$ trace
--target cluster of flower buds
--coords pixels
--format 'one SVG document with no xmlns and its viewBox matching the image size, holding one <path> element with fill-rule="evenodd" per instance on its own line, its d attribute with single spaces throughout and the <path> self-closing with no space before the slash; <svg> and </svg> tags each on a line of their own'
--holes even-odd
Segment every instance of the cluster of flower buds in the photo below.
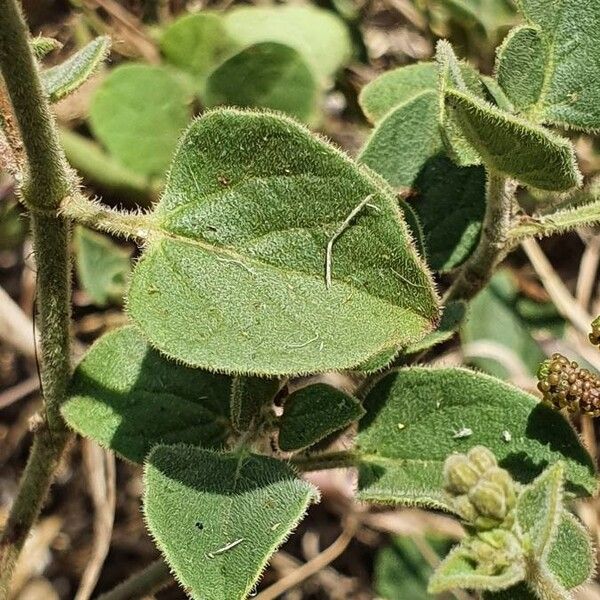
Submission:
<svg viewBox="0 0 600 600">
<path fill-rule="evenodd" d="M 570 412 L 578 412 L 594 416 L 600 416 L 600 377 L 581 367 L 574 361 L 570 361 L 565 357 L 557 353 L 541 364 L 538 373 L 538 388 L 543 394 L 543 400 L 552 407 L 559 410 L 566 407 Z"/>
<path fill-rule="evenodd" d="M 513 521 L 513 511 L 516 501 L 515 483 L 509 473 L 498 466 L 496 459 L 492 452 L 483 446 L 476 446 L 466 454 L 454 454 L 448 457 L 444 466 L 444 486 L 446 491 L 452 498 L 453 507 L 462 518 L 478 530 L 488 530 L 500 527 L 511 528 Z"/>
<path fill-rule="evenodd" d="M 589 339 L 592 345 L 600 346 L 600 315 L 591 323 L 592 331 L 589 335 Z"/>
<path fill-rule="evenodd" d="M 478 572 L 484 575 L 495 576 L 500 574 L 506 569 L 519 562 L 523 554 L 523 549 L 522 545 L 512 531 L 501 528 L 497 528 L 490 531 L 478 532 L 476 536 L 472 537 L 468 543 L 468 547 L 473 560 L 478 564 L 477 568 Z"/>
</svg>

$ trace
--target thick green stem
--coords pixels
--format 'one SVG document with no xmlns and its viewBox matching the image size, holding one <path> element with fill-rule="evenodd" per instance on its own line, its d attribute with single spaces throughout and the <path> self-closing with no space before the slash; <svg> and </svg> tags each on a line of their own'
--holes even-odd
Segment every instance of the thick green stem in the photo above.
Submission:
<svg viewBox="0 0 600 600">
<path fill-rule="evenodd" d="M 141 571 L 133 575 L 112 590 L 99 596 L 96 600 L 135 600 L 146 597 L 164 588 L 173 583 L 173 577 L 167 564 L 161 558 Z"/>
<path fill-rule="evenodd" d="M 54 122 L 38 76 L 37 67 L 28 42 L 29 34 L 16 0 L 0 0 L 0 65 L 26 152 L 27 169 L 20 192 L 24 202 L 31 212 L 33 240 L 37 263 L 37 303 L 39 314 L 37 320 L 41 346 L 40 367 L 46 419 L 37 429 L 30 457 L 0 541 L 0 599 L 7 596 L 15 563 L 26 539 L 41 509 L 55 470 L 67 446 L 70 435 L 59 411 L 70 375 L 70 299 L 69 224 L 57 215 L 62 197 L 74 193 L 75 183 L 60 147 Z"/>
<path fill-rule="evenodd" d="M 291 462 L 298 470 L 305 472 L 320 470 L 339 468 L 345 468 L 357 466 L 359 458 L 351 452 L 347 451 L 334 452 L 304 456 L 296 456 L 292 457 Z"/>
<path fill-rule="evenodd" d="M 462 268 L 445 297 L 446 302 L 454 300 L 470 300 L 487 284 L 493 273 L 494 269 L 504 257 L 508 250 L 508 238 L 510 229 L 514 196 L 517 184 L 503 176 L 489 172 L 487 186 L 487 206 L 480 239 L 478 246 Z"/>
</svg>

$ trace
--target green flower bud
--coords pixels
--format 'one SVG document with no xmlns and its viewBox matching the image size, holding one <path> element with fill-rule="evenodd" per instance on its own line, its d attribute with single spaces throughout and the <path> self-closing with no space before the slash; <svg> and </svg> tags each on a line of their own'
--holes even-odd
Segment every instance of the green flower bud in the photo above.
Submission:
<svg viewBox="0 0 600 600">
<path fill-rule="evenodd" d="M 474 523 L 478 516 L 479 516 L 477 511 L 471 502 L 466 494 L 458 496 L 456 496 L 453 500 L 452 504 L 453 508 L 460 516 L 463 520 L 469 523 Z"/>
<path fill-rule="evenodd" d="M 457 454 L 448 457 L 445 462 L 444 467 L 444 484 L 445 488 L 450 494 L 457 495 L 467 493 L 470 488 L 477 483 L 480 474 L 465 455 Z"/>
<path fill-rule="evenodd" d="M 489 470 L 484 474 L 485 479 L 500 486 L 505 496 L 505 501 L 508 512 L 516 505 L 516 494 L 515 483 L 511 475 L 506 470 L 499 467 L 495 467 Z"/>
<path fill-rule="evenodd" d="M 494 519 L 501 523 L 507 515 L 508 510 L 507 508 L 506 495 L 502 486 L 495 482 L 486 479 L 482 479 L 473 487 L 472 487 L 468 494 L 469 499 L 475 507 L 480 515 Z"/>
<path fill-rule="evenodd" d="M 497 461 L 493 453 L 487 448 L 483 446 L 475 446 L 467 453 L 467 457 L 472 465 L 482 474 L 486 472 L 489 469 L 497 466 Z"/>
</svg>

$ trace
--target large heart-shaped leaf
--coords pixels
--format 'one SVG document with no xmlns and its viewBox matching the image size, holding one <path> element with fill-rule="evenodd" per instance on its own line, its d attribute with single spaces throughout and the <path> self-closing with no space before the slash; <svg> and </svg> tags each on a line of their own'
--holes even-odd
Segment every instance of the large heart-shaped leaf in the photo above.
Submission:
<svg viewBox="0 0 600 600">
<path fill-rule="evenodd" d="M 242 600 L 251 593 L 269 558 L 303 516 L 310 502 L 318 499 L 318 492 L 312 485 L 298 478 L 285 463 L 265 456 L 222 454 L 189 446 L 157 446 L 150 455 L 146 466 L 144 508 L 149 529 L 178 579 L 195 599 L 226 600 Z"/>
<path fill-rule="evenodd" d="M 125 64 L 114 69 L 95 92 L 90 109 L 90 125 L 95 135 L 120 162 L 143 175 L 158 177 L 167 169 L 181 132 L 190 119 L 189 103 L 191 98 L 185 85 L 165 67 L 136 64 Z"/>
<path fill-rule="evenodd" d="M 128 299 L 128 310 L 150 341 L 163 352 L 190 365 L 231 372 L 270 375 L 313 372 L 354 367 L 387 348 L 400 346 L 421 339 L 438 319 L 438 305 L 430 276 L 413 248 L 392 191 L 368 169 L 359 166 L 291 120 L 270 114 L 223 110 L 207 114 L 187 131 L 176 155 L 164 195 L 148 221 L 149 236 L 143 257 L 134 271 Z"/>
<path fill-rule="evenodd" d="M 393 372 L 382 378 L 367 394 L 364 404 L 367 413 L 360 423 L 355 459 L 359 466 L 359 497 L 366 500 L 393 503 L 432 505 L 452 510 L 443 490 L 442 466 L 447 456 L 455 451 L 463 452 L 476 445 L 486 445 L 498 458 L 500 465 L 507 470 L 520 482 L 529 482 L 547 466 L 561 460 L 566 465 L 567 489 L 578 495 L 594 494 L 597 485 L 593 463 L 569 425 L 562 416 L 543 405 L 534 397 L 497 379 L 463 369 L 408 368 Z"/>
<path fill-rule="evenodd" d="M 231 378 L 197 369 L 184 367 L 168 360 L 152 349 L 135 327 L 126 327 L 105 335 L 94 344 L 76 369 L 68 391 L 68 399 L 60 409 L 68 424 L 79 433 L 96 441 L 131 461 L 142 462 L 152 447 L 159 443 L 187 442 L 214 448 L 222 447 L 230 431 L 228 416 Z"/>
<path fill-rule="evenodd" d="M 315 110 L 317 87 L 312 71 L 299 52 L 292 48 L 278 43 L 266 42 L 250 46 L 229 58 L 213 71 L 207 79 L 204 101 L 207 106 L 228 105 L 243 107 L 267 108 L 285 112 L 303 121 L 309 121 Z"/>
<path fill-rule="evenodd" d="M 503 44 L 498 54 L 497 68 L 498 80 L 513 103 L 531 119 L 588 130 L 594 130 L 600 128 L 600 94 L 597 84 L 600 78 L 600 0 L 558 0 L 549 4 L 546 0 L 520 0 L 518 4 L 527 24 L 512 31 Z"/>
</svg>

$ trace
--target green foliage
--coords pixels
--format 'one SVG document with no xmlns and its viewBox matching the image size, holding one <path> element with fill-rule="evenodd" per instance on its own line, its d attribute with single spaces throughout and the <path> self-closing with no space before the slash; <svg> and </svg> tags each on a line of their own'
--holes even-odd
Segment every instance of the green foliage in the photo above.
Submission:
<svg viewBox="0 0 600 600">
<path fill-rule="evenodd" d="M 545 471 L 519 495 L 516 512 L 516 525 L 522 537 L 524 547 L 530 556 L 538 560 L 544 559 L 557 532 L 562 512 L 564 469 L 562 463 L 557 463 Z"/>
<path fill-rule="evenodd" d="M 262 408 L 272 401 L 280 386 L 280 381 L 276 378 L 266 378 L 238 376 L 233 379 L 231 394 L 231 419 L 233 427 L 239 432 L 243 432 L 248 431 L 255 420 L 260 414 Z"/>
<path fill-rule="evenodd" d="M 65 61 L 57 66 L 41 71 L 40 77 L 45 91 L 48 96 L 50 102 L 54 103 L 75 91 L 97 70 L 108 54 L 110 46 L 110 38 L 106 36 L 99 36 Z"/>
<path fill-rule="evenodd" d="M 272 375 L 313 372 L 354 367 L 385 349 L 417 341 L 434 326 L 439 309 L 429 274 L 413 249 L 392 192 L 371 172 L 352 163 L 345 156 L 289 119 L 269 114 L 223 110 L 210 113 L 190 126 L 179 147 L 163 198 L 147 221 L 151 232 L 142 258 L 134 270 L 128 298 L 128 311 L 150 341 L 163 352 L 190 365 L 237 373 Z M 339 234 L 331 254 L 332 286 L 326 287 L 326 246 Z M 350 223 L 344 223 L 360 208 Z"/>
<path fill-rule="evenodd" d="M 297 50 L 316 73 L 320 81 L 326 82 L 330 80 L 338 69 L 347 62 L 351 55 L 351 43 L 348 31 L 344 22 L 330 12 L 310 5 L 297 6 L 291 5 L 281 6 L 247 6 L 237 7 L 225 13 L 224 17 L 227 30 L 236 43 L 244 47 L 263 42 L 275 42 L 289 46 Z"/>
<path fill-rule="evenodd" d="M 191 446 L 177 445 L 173 446 L 157 446 L 151 453 L 146 464 L 144 506 L 148 527 L 177 577 L 193 598 L 206 598 L 209 592 L 211 600 L 242 600 L 251 593 L 269 558 L 303 516 L 310 502 L 318 499 L 318 492 L 309 483 L 297 478 L 285 463 L 268 457 L 245 454 L 220 454 Z"/>
<path fill-rule="evenodd" d="M 597 83 L 600 78 L 600 62 L 598 58 L 598 45 L 600 41 L 600 3 L 596 0 L 559 0 L 551 5 L 543 0 L 520 0 L 519 7 L 528 25 L 512 31 L 503 44 L 498 55 L 497 67 L 498 79 L 509 98 L 527 117 L 539 122 L 544 122 L 586 130 L 597 130 L 600 126 L 600 106 Z"/>
<path fill-rule="evenodd" d="M 242 107 L 268 108 L 282 111 L 302 121 L 309 121 L 315 110 L 317 91 L 317 85 L 310 67 L 306 64 L 300 53 L 288 46 L 271 42 L 265 42 L 250 46 L 229 58 L 214 70 L 208 78 L 204 98 L 206 106 L 230 105 Z"/>
<path fill-rule="evenodd" d="M 160 38 L 160 48 L 166 59 L 172 64 L 194 76 L 199 87 L 203 86 L 204 80 L 212 69 L 231 53 L 234 48 L 235 44 L 228 34 L 222 16 L 216 13 L 202 12 L 193 14 L 188 14 L 176 20 L 167 27 Z"/>
<path fill-rule="evenodd" d="M 63 47 L 62 43 L 54 38 L 38 36 L 30 39 L 30 45 L 34 55 L 39 61 L 48 54 Z"/>
<path fill-rule="evenodd" d="M 168 166 L 182 130 L 190 120 L 189 95 L 184 84 L 165 67 L 137 64 L 125 64 L 114 69 L 102 83 L 93 97 L 90 109 L 90 124 L 95 135 L 118 160 L 128 167 L 148 177 L 161 176 Z"/>
<path fill-rule="evenodd" d="M 465 93 L 448 90 L 445 97 L 446 109 L 451 111 L 466 138 L 477 150 L 488 167 L 515 178 L 524 183 L 538 188 L 550 190 L 566 190 L 581 184 L 581 175 L 577 168 L 573 147 L 569 141 L 539 127 L 531 125 L 526 121 L 512 116 Z"/>
<path fill-rule="evenodd" d="M 536 374 L 539 363 L 547 357 L 532 335 L 531 327 L 523 312 L 527 310 L 530 304 L 523 306 L 523 299 L 519 297 L 517 285 L 511 273 L 506 270 L 500 270 L 494 276 L 488 286 L 481 291 L 469 305 L 467 318 L 461 326 L 461 339 L 464 345 L 470 345 L 472 349 L 467 352 L 468 361 L 475 366 L 491 374 L 504 379 L 517 375 Z M 482 345 L 487 345 L 492 350 L 491 354 L 504 360 L 484 355 Z M 476 350 L 478 344 L 480 349 Z"/>
<path fill-rule="evenodd" d="M 427 584 L 433 570 L 419 549 L 422 543 L 418 545 L 411 538 L 397 536 L 392 539 L 391 544 L 378 552 L 375 561 L 375 585 L 378 596 L 387 600 L 396 600 L 400 599 L 413 600 L 433 600 L 433 596 L 427 592 Z M 441 558 L 448 552 L 452 544 L 447 538 L 428 536 L 423 541 Z"/>
<path fill-rule="evenodd" d="M 62 408 L 62 413 L 68 424 L 79 433 L 96 441 L 127 459 L 136 462 L 142 462 L 152 447 L 159 443 L 198 443 L 210 448 L 222 447 L 230 431 L 228 419 L 231 381 L 230 377 L 187 368 L 169 361 L 151 348 L 135 328 L 126 327 L 105 335 L 93 345 L 76 369 L 68 391 L 69 396 Z"/>
<path fill-rule="evenodd" d="M 329 385 L 318 383 L 300 389 L 292 393 L 286 400 L 283 414 L 280 421 L 278 442 L 281 449 L 285 451 L 301 450 L 310 446 L 323 439 L 330 434 L 347 426 L 361 418 L 365 413 L 359 400 Z"/>
<path fill-rule="evenodd" d="M 79 280 L 83 288 L 95 304 L 101 307 L 113 302 L 120 303 L 124 295 L 131 268 L 131 252 L 114 243 L 106 236 L 92 231 L 79 225 L 75 230 L 74 240 L 77 272 Z"/>
<path fill-rule="evenodd" d="M 424 165 L 413 185 L 417 193 L 411 200 L 411 205 L 418 215 L 423 231 L 428 264 L 436 271 L 447 272 L 458 267 L 471 255 L 480 238 L 481 226 L 485 211 L 485 171 L 481 166 L 459 167 L 442 154 L 430 158 Z"/>
<path fill-rule="evenodd" d="M 14 248 L 25 239 L 27 231 L 27 223 L 25 219 L 21 214 L 19 205 L 17 201 L 6 197 L 0 204 L 0 250 L 9 250 Z"/>
<path fill-rule="evenodd" d="M 453 452 L 467 450 L 478 444 L 492 449 L 499 462 L 519 482 L 528 483 L 548 465 L 560 460 L 565 462 L 569 491 L 578 495 L 594 494 L 597 486 L 593 464 L 568 423 L 559 415 L 540 403 L 532 396 L 491 377 L 461 369 L 408 368 L 393 372 L 380 379 L 367 394 L 363 404 L 367 413 L 360 423 L 355 459 L 359 467 L 359 498 L 376 502 L 414 504 L 452 509 L 448 496 L 442 491 L 442 471 L 445 458 Z"/>
</svg>

